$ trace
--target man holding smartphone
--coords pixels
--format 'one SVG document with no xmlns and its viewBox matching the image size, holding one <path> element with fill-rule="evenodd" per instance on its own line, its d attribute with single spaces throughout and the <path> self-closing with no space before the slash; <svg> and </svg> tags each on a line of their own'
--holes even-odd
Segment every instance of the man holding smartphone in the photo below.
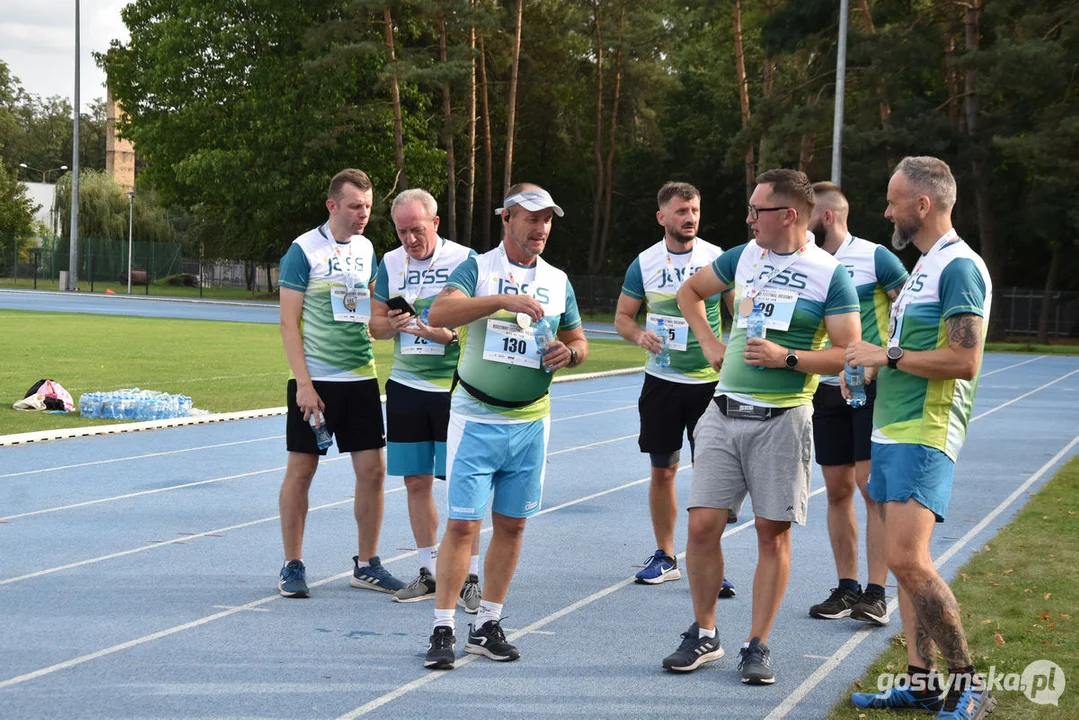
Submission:
<svg viewBox="0 0 1079 720">
<path fill-rule="evenodd" d="M 439 220 L 435 198 L 423 189 L 408 189 L 397 195 L 391 207 L 391 217 L 402 245 L 385 255 L 377 273 L 372 304 L 371 334 L 377 339 L 393 339 L 395 358 L 386 387 L 387 449 L 388 474 L 403 476 L 407 492 L 410 521 L 419 555 L 418 575 L 410 584 L 394 593 L 395 602 L 417 602 L 435 597 L 438 515 L 432 492 L 434 477 L 445 478 L 446 440 L 450 409 L 450 390 L 459 355 L 457 330 L 428 326 L 426 312 L 457 266 L 476 252 L 438 236 Z M 469 574 L 457 600 L 468 613 L 476 613 L 480 603 L 479 574 L 479 535 L 473 541 Z"/>
</svg>

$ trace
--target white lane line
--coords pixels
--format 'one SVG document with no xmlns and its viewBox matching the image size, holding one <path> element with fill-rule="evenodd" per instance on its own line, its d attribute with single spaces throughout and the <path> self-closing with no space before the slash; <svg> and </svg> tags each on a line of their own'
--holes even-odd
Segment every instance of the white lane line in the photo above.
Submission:
<svg viewBox="0 0 1079 720">
<path fill-rule="evenodd" d="M 121 500 L 221 482 L 268 473 L 283 472 L 287 466 L 278 467 L 192 482 L 159 488 L 92 500 L 1 517 L 0 522 L 4 522 L 15 519 L 89 506 L 97 504 Z M 320 466 L 349 458 L 344 456 L 321 461 Z"/>
<path fill-rule="evenodd" d="M 221 619 L 243 611 L 251 610 L 281 598 L 279 594 L 275 594 L 180 625 L 169 628 L 135 639 L 2 681 L 0 681 L 0 689 L 31 680 L 159 639 Z M 545 509 L 532 517 L 536 517 L 598 497 L 635 486 L 650 481 L 650 476 L 636 481 L 632 481 L 616 487 Z M 353 572 L 349 571 L 308 584 L 312 589 L 351 576 Z M 417 555 L 417 551 L 413 550 L 384 560 L 383 564 L 387 564 Z M 353 501 L 351 499 L 310 509 L 314 510 Z M 481 533 L 491 532 L 492 527 L 482 528 Z M 180 540 L 186 540 L 196 536 L 187 536 Z M 405 488 L 397 488 L 389 492 L 399 491 Z M 160 543 L 148 547 L 157 547 L 165 543 Z M 125 553 L 137 552 L 143 548 Z M 458 662 L 458 668 L 465 663 Z"/>
<path fill-rule="evenodd" d="M 604 445 L 622 441 L 638 437 L 637 433 L 624 436 L 573 447 L 548 453 L 548 458 L 565 453 Z"/>
<path fill-rule="evenodd" d="M 840 648 L 807 678 L 778 706 L 767 716 L 764 720 L 782 720 L 804 699 L 868 637 L 874 628 L 866 627 L 859 630 L 846 641 Z M 1074 447 L 1079 443 L 1078 434 L 1065 447 L 1033 474 L 976 525 L 935 560 L 936 567 L 940 568 L 1021 496 L 1050 469 Z M 888 614 L 896 612 L 899 600 L 893 599 L 888 605 Z"/>
<path fill-rule="evenodd" d="M 150 550 L 174 544 L 185 544 L 194 539 L 216 535 L 278 520 L 281 516 L 275 515 L 269 517 L 221 528 L 183 536 L 165 541 L 155 542 L 135 548 L 95 557 L 22 575 L 0 580 L 0 586 L 39 577 L 50 574 Z M 351 497 L 344 500 L 328 503 L 310 508 L 309 512 L 330 508 L 353 502 Z M 386 490 L 385 494 L 389 494 L 404 491 L 404 486 Z"/>
<path fill-rule="evenodd" d="M 561 395 L 552 395 L 552 399 L 558 399 L 598 394 L 630 389 L 639 389 L 640 385 L 634 385 L 632 386 L 619 386 L 606 389 Z"/>
<path fill-rule="evenodd" d="M 602 589 L 531 624 L 507 636 L 507 640 L 512 641 L 533 632 L 557 620 L 634 583 L 635 575 Z M 430 672 L 338 717 L 337 720 L 352 720 L 369 713 L 418 688 L 447 676 L 447 673 Z M 751 519 L 735 527 L 725 530 L 722 537 L 727 538 L 754 525 L 755 521 Z M 455 663 L 455 671 L 470 663 L 480 656 L 467 655 Z M 825 486 L 811 492 L 810 498 L 825 491 Z M 633 484 L 634 485 L 646 482 L 651 478 L 646 478 Z M 689 466 L 681 466 L 678 472 L 689 469 Z M 686 552 L 681 552 L 677 557 L 684 558 Z"/>
<path fill-rule="evenodd" d="M 633 404 L 604 410 L 576 415 L 557 418 L 553 418 L 551 422 L 557 422 L 590 417 L 598 415 L 607 414 L 615 412 L 619 412 L 624 410 L 638 408 L 637 404 Z"/>
<path fill-rule="evenodd" d="M 978 420 L 1011 405 L 1031 395 L 1073 375 L 1079 372 L 1079 368 L 1043 385 L 982 413 L 972 418 L 971 422 Z"/>
<path fill-rule="evenodd" d="M 1048 356 L 1040 355 L 1030 359 L 994 370 L 986 373 L 982 373 L 981 377 L 988 377 L 997 373 L 1025 365 L 1047 357 Z"/>
<path fill-rule="evenodd" d="M 0 474 L 0 479 L 64 470 L 136 460 L 154 457 L 159 457 L 203 450 L 207 450 L 279 439 L 284 438 L 284 434 L 246 440 L 215 444 L 165 451 L 115 458 L 64 465 L 10 473 Z"/>
</svg>

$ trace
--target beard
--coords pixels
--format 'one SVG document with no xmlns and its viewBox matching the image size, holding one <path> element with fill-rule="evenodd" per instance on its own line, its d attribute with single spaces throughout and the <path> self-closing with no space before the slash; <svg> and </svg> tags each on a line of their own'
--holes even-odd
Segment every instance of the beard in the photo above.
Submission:
<svg viewBox="0 0 1079 720">
<path fill-rule="evenodd" d="M 666 226 L 665 228 L 668 236 L 680 243 L 684 245 L 694 240 L 696 236 L 696 227 L 686 230 L 682 226 Z"/>
<path fill-rule="evenodd" d="M 809 232 L 813 234 L 815 241 L 818 246 L 823 246 L 826 240 L 826 230 L 824 226 L 823 220 L 818 220 L 817 223 L 813 224 L 808 227 Z"/>
<path fill-rule="evenodd" d="M 893 248 L 898 251 L 902 250 L 912 243 L 915 237 L 922 227 L 922 222 L 916 218 L 909 223 L 897 218 L 894 222 L 894 228 L 891 243 Z"/>
</svg>

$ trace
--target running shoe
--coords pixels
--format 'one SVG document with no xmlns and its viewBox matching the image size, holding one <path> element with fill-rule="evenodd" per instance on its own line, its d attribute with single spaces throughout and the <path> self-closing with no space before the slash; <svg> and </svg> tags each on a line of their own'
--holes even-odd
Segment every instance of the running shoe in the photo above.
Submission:
<svg viewBox="0 0 1079 720">
<path fill-rule="evenodd" d="M 912 709 L 936 712 L 942 709 L 944 705 L 943 695 L 939 694 L 922 695 L 913 693 L 910 689 L 894 687 L 880 693 L 853 693 L 851 697 L 852 704 L 859 708 L 870 709 Z"/>
<path fill-rule="evenodd" d="M 436 589 L 436 583 L 434 578 L 426 567 L 421 567 L 418 576 L 405 587 L 394 593 L 392 600 L 395 602 L 408 603 L 421 601 L 434 598 Z"/>
<path fill-rule="evenodd" d="M 435 627 L 431 636 L 428 650 L 425 657 L 424 666 L 429 669 L 453 669 L 455 665 L 455 654 L 454 650 L 455 640 L 453 629 L 447 626 L 440 625 Z"/>
<path fill-rule="evenodd" d="M 770 661 L 770 652 L 766 645 L 762 643 L 759 638 L 753 637 L 748 648 L 740 649 L 740 657 L 739 668 L 741 675 L 741 681 L 746 684 L 758 685 L 763 684 L 773 684 L 775 680 Z"/>
<path fill-rule="evenodd" d="M 457 601 L 457 605 L 463 608 L 466 613 L 473 614 L 477 614 L 482 597 L 482 592 L 479 583 L 479 579 L 477 575 L 470 573 L 461 591 Z"/>
<path fill-rule="evenodd" d="M 889 622 L 889 615 L 885 596 L 883 592 L 875 589 L 865 591 L 851 609 L 850 618 L 885 627 Z"/>
<path fill-rule="evenodd" d="M 832 589 L 828 599 L 810 607 L 809 616 L 820 619 L 838 619 L 850 616 L 852 609 L 859 599 L 861 594 L 837 587 Z"/>
<path fill-rule="evenodd" d="M 732 598 L 736 596 L 736 592 L 733 583 L 732 583 L 724 577 L 721 590 L 719 591 L 718 598 L 723 599 Z"/>
<path fill-rule="evenodd" d="M 373 556 L 366 566 L 360 567 L 358 563 L 358 556 L 353 556 L 354 566 L 353 577 L 349 580 L 352 587 L 374 590 L 385 593 L 395 593 L 405 587 L 404 583 L 399 580 L 383 567 L 378 556 Z"/>
<path fill-rule="evenodd" d="M 703 638 L 699 636 L 699 624 L 695 622 L 681 635 L 683 639 L 677 650 L 662 661 L 662 665 L 665 669 L 681 672 L 690 672 L 702 665 L 722 658 L 724 654 L 718 634 L 711 638 Z"/>
<path fill-rule="evenodd" d="M 283 597 L 296 598 L 309 598 L 309 591 L 305 577 L 305 567 L 302 561 L 294 560 L 285 564 L 280 572 L 279 587 L 279 592 Z"/>
<path fill-rule="evenodd" d="M 657 549 L 654 554 L 646 560 L 646 567 L 636 574 L 636 583 L 641 584 L 656 584 L 681 579 L 681 573 L 677 566 L 677 560 L 663 552 L 661 549 Z"/>
<path fill-rule="evenodd" d="M 468 654 L 483 655 L 495 661 L 512 661 L 521 657 L 518 649 L 507 641 L 505 634 L 500 624 L 502 620 L 488 620 L 478 630 L 471 624 L 467 642 L 464 649 Z"/>
<path fill-rule="evenodd" d="M 937 720 L 982 720 L 995 709 L 997 702 L 992 696 L 984 681 L 974 675 L 974 682 L 966 683 L 958 689 L 955 686 L 956 675 L 952 675 L 950 679 L 951 684 L 945 697 L 943 707 L 936 716 Z"/>
</svg>

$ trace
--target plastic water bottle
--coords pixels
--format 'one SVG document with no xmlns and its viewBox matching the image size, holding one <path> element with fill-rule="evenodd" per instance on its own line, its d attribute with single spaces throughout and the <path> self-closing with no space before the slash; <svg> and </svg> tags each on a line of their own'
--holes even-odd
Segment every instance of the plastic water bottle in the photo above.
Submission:
<svg viewBox="0 0 1079 720">
<path fill-rule="evenodd" d="M 332 443 L 332 436 L 327 427 L 322 412 L 317 409 L 309 413 L 309 423 L 315 435 L 317 446 L 319 450 L 328 449 Z"/>
<path fill-rule="evenodd" d="M 660 368 L 667 368 L 670 364 L 670 353 L 668 347 L 668 333 L 664 320 L 661 316 L 657 321 L 655 333 L 660 339 L 662 346 L 660 352 L 654 356 L 656 366 Z"/>
<path fill-rule="evenodd" d="M 419 318 L 420 322 L 426 325 L 428 324 L 429 312 L 429 307 L 425 307 L 421 312 Z"/>
<path fill-rule="evenodd" d="M 536 343 L 541 357 L 541 366 L 547 373 L 551 372 L 542 361 L 542 356 L 546 355 L 549 351 L 551 346 L 557 341 L 551 325 L 544 316 L 537 321 L 533 325 Z"/>
<path fill-rule="evenodd" d="M 746 334 L 747 340 L 755 338 L 766 339 L 766 334 L 765 319 L 763 311 L 763 304 L 755 304 L 747 319 Z M 748 366 L 760 370 L 764 370 L 764 366 Z"/>
<path fill-rule="evenodd" d="M 853 367 L 846 363 L 844 370 L 846 383 L 851 394 L 850 398 L 845 401 L 850 407 L 859 408 L 865 405 L 867 398 L 865 390 L 865 376 L 863 367 Z"/>
</svg>

